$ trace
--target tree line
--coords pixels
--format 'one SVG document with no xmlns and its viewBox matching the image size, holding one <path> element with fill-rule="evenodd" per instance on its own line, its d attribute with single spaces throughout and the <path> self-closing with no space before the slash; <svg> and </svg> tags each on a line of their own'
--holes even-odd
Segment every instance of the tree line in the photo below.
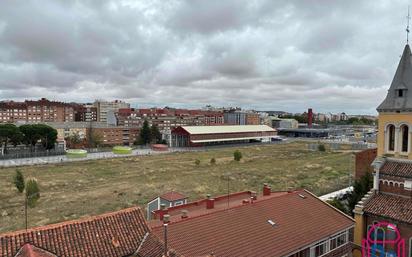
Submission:
<svg viewBox="0 0 412 257">
<path fill-rule="evenodd" d="M 3 153 L 7 153 L 7 147 L 10 145 L 16 146 L 20 144 L 24 144 L 29 147 L 32 152 L 36 144 L 40 142 L 43 148 L 47 150 L 53 149 L 57 140 L 57 130 L 47 125 L 43 124 L 26 124 L 19 127 L 13 124 L 0 124 L 0 146 L 2 150 L 3 148 Z"/>
</svg>

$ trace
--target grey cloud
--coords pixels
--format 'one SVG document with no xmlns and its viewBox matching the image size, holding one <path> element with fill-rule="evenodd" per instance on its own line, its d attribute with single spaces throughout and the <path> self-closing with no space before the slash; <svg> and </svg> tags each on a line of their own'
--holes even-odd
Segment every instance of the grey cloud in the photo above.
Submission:
<svg viewBox="0 0 412 257">
<path fill-rule="evenodd" d="M 366 113 L 374 113 L 374 109 L 384 97 L 398 62 L 405 40 L 404 30 L 407 1 L 371 0 L 363 1 L 295 0 L 289 1 L 253 0 L 207 0 L 135 1 L 131 0 L 113 1 L 88 0 L 84 1 L 25 1 L 3 0 L 0 4 L 0 99 L 17 99 L 45 97 L 68 101 L 91 101 L 95 98 L 115 99 L 122 98 L 138 105 L 198 107 L 205 104 L 232 105 L 263 109 L 280 109 L 294 111 L 302 111 L 311 105 L 318 111 L 340 111 Z"/>
</svg>

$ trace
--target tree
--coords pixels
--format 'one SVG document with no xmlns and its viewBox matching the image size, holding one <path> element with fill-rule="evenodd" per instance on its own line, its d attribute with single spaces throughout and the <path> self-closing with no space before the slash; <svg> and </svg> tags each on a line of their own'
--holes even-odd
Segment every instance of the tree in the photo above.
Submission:
<svg viewBox="0 0 412 257">
<path fill-rule="evenodd" d="M 36 205 L 36 204 L 40 197 L 40 192 L 38 184 L 36 179 L 32 178 L 30 178 L 26 183 L 26 196 L 27 204 L 30 208 L 34 208 Z"/>
<path fill-rule="evenodd" d="M 216 164 L 216 159 L 215 158 L 211 158 L 210 162 L 212 165 Z"/>
<path fill-rule="evenodd" d="M 343 212 L 348 214 L 348 211 L 344 203 L 337 198 L 336 197 L 331 200 L 328 200 L 327 202 L 336 208 Z"/>
<path fill-rule="evenodd" d="M 373 179 L 372 174 L 368 172 L 357 180 L 354 181 L 353 186 L 353 191 L 348 194 L 348 208 L 351 212 L 354 209 L 356 204 L 361 200 L 364 195 L 368 193 L 373 186 Z"/>
<path fill-rule="evenodd" d="M 4 149 L 4 153 L 7 153 L 7 146 L 9 142 L 11 142 L 16 145 L 19 143 L 19 139 L 21 140 L 21 138 L 19 138 L 20 133 L 19 130 L 20 129 L 13 124 L 2 124 L 4 125 L 0 125 L 0 146 Z"/>
<path fill-rule="evenodd" d="M 102 138 L 101 134 L 94 132 L 90 132 L 89 141 L 89 146 L 95 148 L 95 147 L 99 147 L 102 143 Z"/>
<path fill-rule="evenodd" d="M 240 161 L 242 157 L 242 153 L 238 150 L 237 149 L 234 153 L 234 160 L 236 161 Z"/>
<path fill-rule="evenodd" d="M 151 141 L 151 130 L 149 126 L 149 124 L 147 120 L 145 120 L 143 124 L 143 126 L 140 132 L 139 137 L 140 137 L 139 139 L 142 145 L 143 144 L 149 144 Z"/>
<path fill-rule="evenodd" d="M 156 143 L 161 143 L 162 139 L 162 136 L 157 126 L 158 125 L 153 124 L 151 127 L 151 142 Z"/>
<path fill-rule="evenodd" d="M 19 127 L 19 128 L 23 135 L 23 140 L 22 140 L 26 145 L 30 146 L 31 151 L 33 151 L 33 148 L 37 143 L 40 140 L 41 136 L 37 127 L 33 125 L 30 124 L 26 124 Z"/>
<path fill-rule="evenodd" d="M 53 149 L 57 141 L 57 130 L 47 125 L 43 124 L 36 124 L 33 126 L 37 126 L 38 131 L 39 131 L 41 142 L 44 148 L 48 150 Z"/>
<path fill-rule="evenodd" d="M 200 164 L 200 160 L 198 159 L 195 160 L 195 165 L 199 166 Z"/>
<path fill-rule="evenodd" d="M 65 139 L 68 144 L 70 148 L 73 148 L 73 146 L 77 145 L 83 142 L 82 141 L 82 140 L 79 134 L 80 133 L 74 133 L 72 134 L 65 138 Z"/>
<path fill-rule="evenodd" d="M 20 170 L 17 169 L 13 180 L 14 184 L 19 192 L 22 193 L 24 192 L 25 186 L 24 177 Z"/>
</svg>

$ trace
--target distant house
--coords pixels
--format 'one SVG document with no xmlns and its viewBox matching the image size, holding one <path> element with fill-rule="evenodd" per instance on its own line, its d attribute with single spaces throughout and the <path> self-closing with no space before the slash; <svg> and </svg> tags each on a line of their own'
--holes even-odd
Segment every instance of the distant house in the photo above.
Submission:
<svg viewBox="0 0 412 257">
<path fill-rule="evenodd" d="M 166 193 L 150 201 L 147 205 L 147 219 L 150 220 L 152 216 L 153 211 L 159 210 L 161 208 L 161 204 L 168 208 L 185 204 L 187 204 L 187 197 L 179 192 L 172 191 L 167 193 Z"/>
<path fill-rule="evenodd" d="M 140 257 L 162 257 L 164 252 L 164 243 L 152 233 L 145 220 L 142 210 L 138 207 L 134 207 L 114 212 L 82 219 L 53 224 L 25 230 L 0 234 L 0 256 L 5 257 L 78 257 L 86 256 L 93 257 L 123 257 L 127 256 Z M 169 249 L 169 256 L 179 256 L 174 251 Z"/>
<path fill-rule="evenodd" d="M 301 257 L 334 257 L 351 256 L 354 220 L 305 190 L 274 192 L 266 184 L 263 188 L 263 195 L 258 195 L 254 192 L 248 191 L 221 196 L 214 198 L 210 197 L 184 205 L 156 211 L 152 221 L 147 222 L 158 237 L 164 236 L 165 230 L 163 223 L 167 224 L 167 231 L 168 245 L 184 256 L 214 256 L 225 257 L 278 256 Z"/>
</svg>

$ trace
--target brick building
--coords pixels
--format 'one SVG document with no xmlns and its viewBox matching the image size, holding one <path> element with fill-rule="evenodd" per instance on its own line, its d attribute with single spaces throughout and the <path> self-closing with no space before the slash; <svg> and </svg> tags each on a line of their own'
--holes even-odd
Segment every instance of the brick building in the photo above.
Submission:
<svg viewBox="0 0 412 257">
<path fill-rule="evenodd" d="M 27 107 L 25 103 L 10 101 L 6 101 L 4 102 L 0 102 L 0 123 L 8 123 L 23 122 L 27 121 Z"/>
<path fill-rule="evenodd" d="M 334 256 L 338 257 L 350 256 L 352 248 L 352 240 L 354 223 L 353 219 L 322 201 L 308 191 L 302 190 L 283 192 L 271 192 L 270 187 L 264 186 L 263 195 L 258 195 L 254 192 L 247 191 L 213 198 L 209 198 L 173 207 L 163 209 L 153 212 L 155 220 L 149 221 L 149 225 L 152 229 L 154 234 L 160 238 L 164 238 L 164 228 L 163 223 L 167 223 L 167 231 L 168 245 L 184 256 L 217 256 L 222 257 L 279 256 L 302 257 Z"/>
<path fill-rule="evenodd" d="M 16 102 L 10 101 L 4 102 L 0 102 L 0 122 L 6 123 L 23 122 L 35 123 L 42 122 L 70 122 L 75 120 L 75 112 L 74 105 L 61 102 L 54 101 L 50 101 L 44 98 L 36 101 L 31 100 L 27 100 L 24 102 Z"/>
<path fill-rule="evenodd" d="M 75 121 L 78 122 L 86 122 L 97 121 L 97 108 L 94 106 L 90 104 L 83 104 L 85 105 L 79 104 L 74 104 L 75 114 Z"/>
<path fill-rule="evenodd" d="M 375 148 L 373 149 L 367 149 L 362 151 L 355 154 L 355 179 L 359 179 L 361 177 L 366 173 L 370 173 L 371 174 L 373 173 L 373 169 L 372 164 L 375 159 L 377 156 L 377 149 Z"/>
</svg>

